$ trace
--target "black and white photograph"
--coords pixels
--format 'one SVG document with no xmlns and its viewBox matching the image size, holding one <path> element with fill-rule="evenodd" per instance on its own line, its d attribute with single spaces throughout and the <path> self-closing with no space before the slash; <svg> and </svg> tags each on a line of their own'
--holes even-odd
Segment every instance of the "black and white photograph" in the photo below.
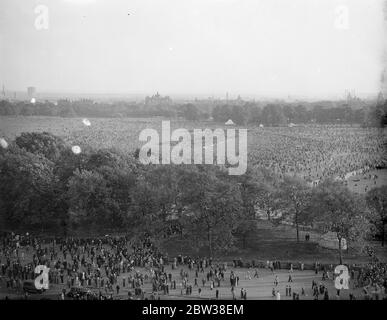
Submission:
<svg viewBox="0 0 387 320">
<path fill-rule="evenodd" d="M 252 301 L 307 300 L 387 300 L 387 0 L 0 0 L 0 302 L 3 306 L 13 300 L 37 304 L 39 300 L 88 300 L 101 305 L 103 300 L 126 300 L 127 305 L 141 303 L 137 316 L 227 315 L 244 316 Z"/>
</svg>

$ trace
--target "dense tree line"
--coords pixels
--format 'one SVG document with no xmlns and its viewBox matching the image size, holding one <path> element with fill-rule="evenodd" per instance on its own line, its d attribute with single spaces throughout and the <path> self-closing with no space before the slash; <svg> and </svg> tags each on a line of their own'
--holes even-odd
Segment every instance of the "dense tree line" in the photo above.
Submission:
<svg viewBox="0 0 387 320">
<path fill-rule="evenodd" d="M 354 195 L 343 184 L 328 180 L 314 188 L 307 187 L 303 182 L 294 178 L 280 179 L 262 168 L 250 168 L 243 176 L 229 176 L 226 170 L 210 165 L 141 165 L 134 155 L 125 155 L 115 150 L 94 150 L 83 145 L 81 154 L 74 154 L 69 146 L 61 139 L 48 133 L 23 133 L 5 148 L 0 148 L 0 220 L 3 229 L 16 230 L 36 230 L 66 234 L 71 230 L 93 230 L 102 232 L 109 230 L 151 234 L 160 238 L 177 237 L 188 240 L 197 248 L 207 248 L 212 255 L 216 252 L 229 250 L 238 245 L 246 247 L 248 237 L 257 232 L 257 222 L 256 209 L 265 210 L 272 221 L 289 220 L 296 228 L 299 241 L 298 229 L 300 225 L 311 225 L 322 230 L 336 232 L 338 239 L 344 238 L 351 243 L 359 241 L 372 232 L 383 236 L 386 223 L 386 188 L 371 189 L 366 197 Z M 278 217 L 271 214 L 276 211 L 283 213 Z"/>
<path fill-rule="evenodd" d="M 46 116 L 75 117 L 154 117 L 159 116 L 171 118 L 182 118 L 193 121 L 214 119 L 214 121 L 224 123 L 230 119 L 235 123 L 240 125 L 255 124 L 262 124 L 266 126 L 283 126 L 291 123 L 298 124 L 312 123 L 325 124 L 361 124 L 365 126 L 373 126 L 380 127 L 387 124 L 387 101 L 380 102 L 374 106 L 355 109 L 344 103 L 333 107 L 328 107 L 317 104 L 313 106 L 301 104 L 271 103 L 262 107 L 254 102 L 244 102 L 220 104 L 216 103 L 210 110 L 201 107 L 200 103 L 188 103 L 182 104 L 168 103 L 152 104 L 118 101 L 113 103 L 97 102 L 83 99 L 78 101 L 60 100 L 55 104 L 47 101 L 31 103 L 26 101 L 10 102 L 6 100 L 0 101 L 0 115 L 18 115 L 29 116 L 33 115 Z"/>
<path fill-rule="evenodd" d="M 65 100 L 60 100 L 55 103 L 48 101 L 37 101 L 33 103 L 26 101 L 22 101 L 12 102 L 5 100 L 0 101 L 0 115 L 8 115 L 15 116 L 19 115 L 26 116 L 47 116 L 70 117 L 153 117 L 157 116 L 172 117 L 176 117 L 178 106 L 172 105 L 147 105 L 143 103 L 138 103 L 122 101 L 118 101 L 113 103 L 99 102 L 93 102 L 92 100 L 84 99 L 75 101 Z"/>
<path fill-rule="evenodd" d="M 219 105 L 214 108 L 212 114 L 215 121 L 224 122 L 230 119 L 235 123 L 240 125 L 251 124 L 262 124 L 266 126 L 283 126 L 291 123 L 298 124 L 314 123 L 321 124 L 361 124 L 365 126 L 375 126 L 379 127 L 386 125 L 387 103 L 366 109 L 365 108 L 353 109 L 346 105 L 328 108 L 316 105 L 312 109 L 308 109 L 303 105 L 297 105 L 295 106 L 287 104 L 282 105 L 276 104 L 268 104 L 262 108 L 248 102 L 245 106 Z"/>
</svg>

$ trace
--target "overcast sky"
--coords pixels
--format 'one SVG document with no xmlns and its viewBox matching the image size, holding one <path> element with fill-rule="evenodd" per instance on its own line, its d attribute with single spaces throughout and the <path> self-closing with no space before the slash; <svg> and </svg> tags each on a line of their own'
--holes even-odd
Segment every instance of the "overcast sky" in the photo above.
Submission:
<svg viewBox="0 0 387 320">
<path fill-rule="evenodd" d="M 383 0 L 156 0 L 0 0 L 0 85 L 4 84 L 8 90 L 25 90 L 28 85 L 36 86 L 39 92 L 112 93 L 151 93 L 158 91 L 163 94 L 226 94 L 263 94 L 300 95 L 326 97 L 330 94 L 344 94 L 345 89 L 354 90 L 359 94 L 379 92 L 382 71 L 386 64 L 383 60 L 383 40 L 386 36 L 383 26 Z M 38 4 L 47 5 L 49 17 L 48 29 L 36 30 L 35 21 L 40 14 L 33 12 Z M 348 8 L 348 22 L 345 17 L 345 10 L 337 8 L 344 5 Z"/>
</svg>

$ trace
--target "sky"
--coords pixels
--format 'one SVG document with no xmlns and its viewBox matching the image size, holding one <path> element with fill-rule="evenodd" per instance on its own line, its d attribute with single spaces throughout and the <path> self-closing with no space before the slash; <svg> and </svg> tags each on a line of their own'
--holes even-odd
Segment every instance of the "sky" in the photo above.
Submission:
<svg viewBox="0 0 387 320">
<path fill-rule="evenodd" d="M 157 91 L 163 94 L 195 94 L 224 95 L 227 91 L 231 95 L 267 94 L 276 95 L 295 95 L 325 98 L 334 95 L 344 95 L 345 90 L 350 90 L 359 95 L 378 93 L 381 89 L 381 79 L 386 63 L 386 23 L 383 19 L 383 0 L 97 0 L 0 0 L 0 84 L 11 90 L 25 91 L 28 86 L 35 86 L 39 92 L 152 94 Z M 42 19 L 42 12 L 37 9 L 38 4 L 48 8 L 47 19 Z"/>
</svg>

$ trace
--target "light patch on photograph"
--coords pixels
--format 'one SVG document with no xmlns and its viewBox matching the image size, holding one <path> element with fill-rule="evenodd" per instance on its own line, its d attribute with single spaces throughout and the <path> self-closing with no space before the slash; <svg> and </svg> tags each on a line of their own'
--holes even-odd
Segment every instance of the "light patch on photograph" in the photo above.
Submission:
<svg viewBox="0 0 387 320">
<path fill-rule="evenodd" d="M 4 138 L 0 138 L 0 146 L 5 149 L 8 148 L 8 144 L 6 140 Z"/>
<path fill-rule="evenodd" d="M 72 152 L 75 154 L 80 154 L 82 151 L 80 147 L 78 146 L 73 146 L 72 148 Z"/>
<path fill-rule="evenodd" d="M 91 126 L 91 122 L 87 119 L 86 118 L 82 120 L 83 124 L 87 126 Z"/>
</svg>

